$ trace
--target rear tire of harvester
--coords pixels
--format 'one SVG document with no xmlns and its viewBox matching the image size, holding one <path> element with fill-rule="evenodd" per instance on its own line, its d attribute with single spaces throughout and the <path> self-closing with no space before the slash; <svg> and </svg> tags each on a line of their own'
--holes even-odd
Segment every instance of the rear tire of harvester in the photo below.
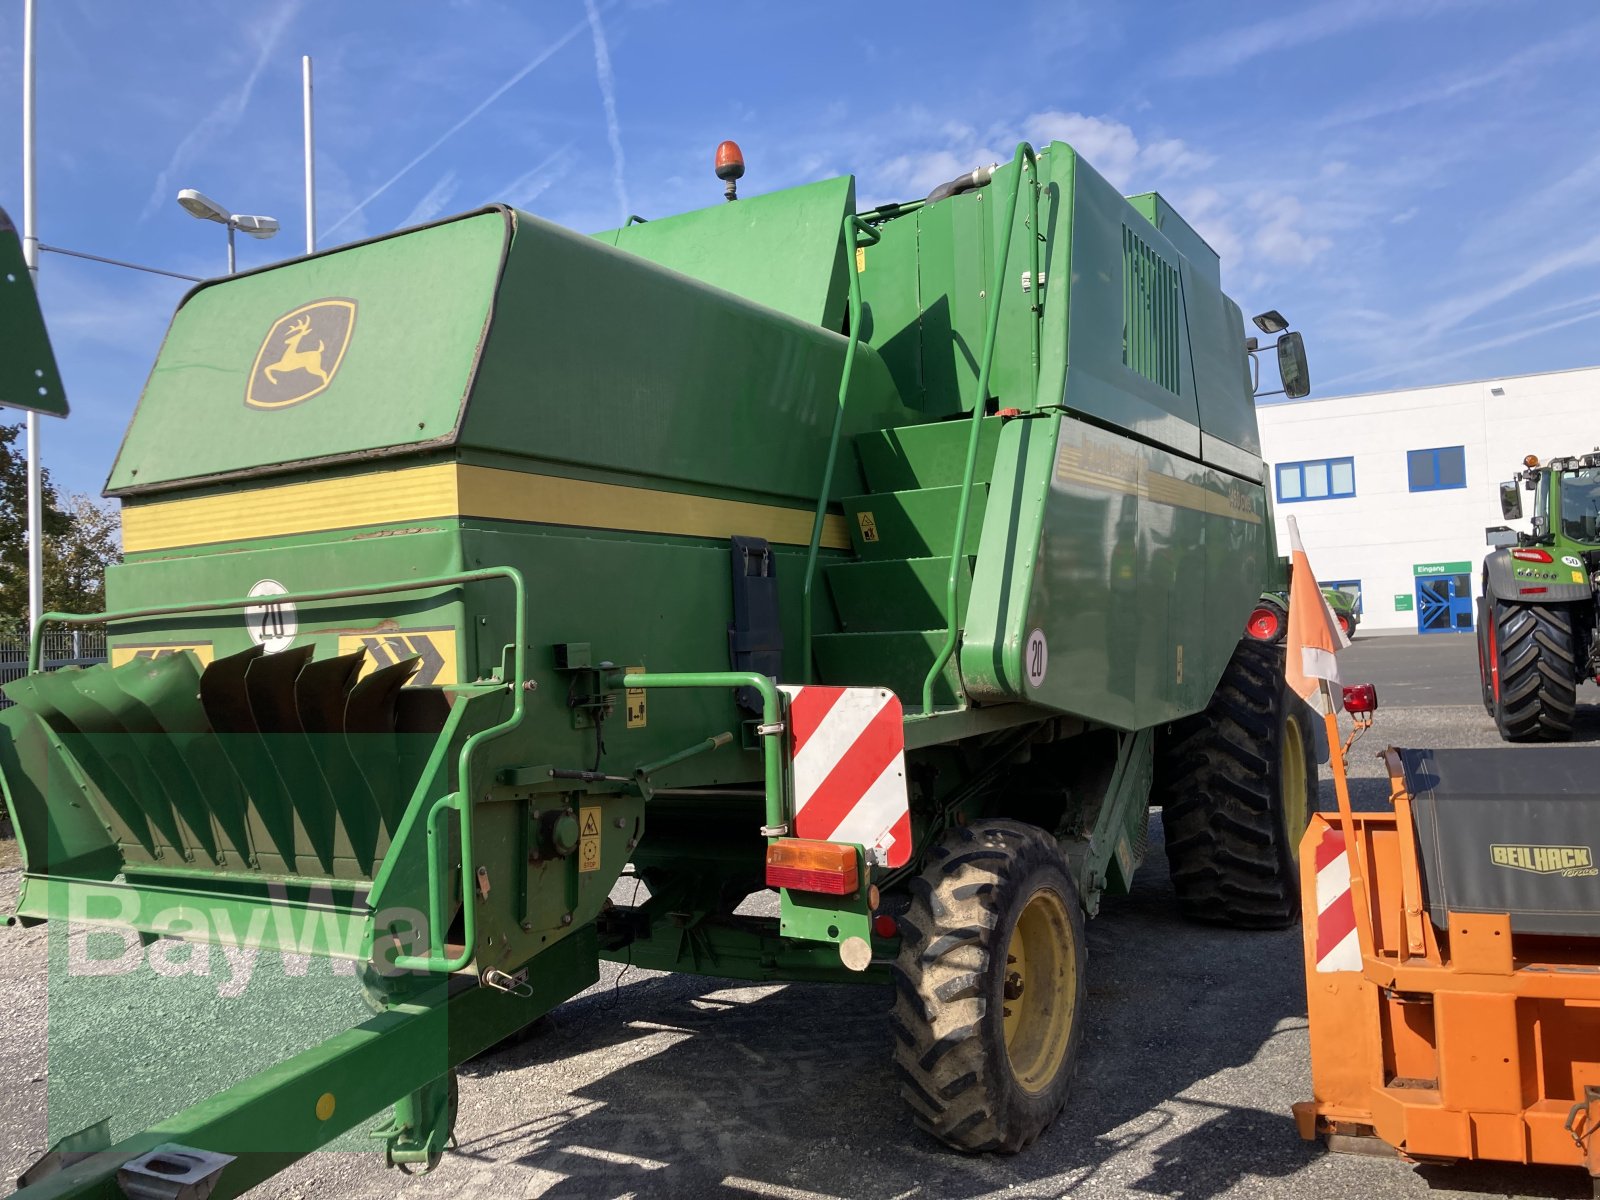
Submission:
<svg viewBox="0 0 1600 1200">
<path fill-rule="evenodd" d="M 910 883 L 911 906 L 899 920 L 901 947 L 892 971 L 897 993 L 890 1020 L 895 1037 L 894 1069 L 916 1125 L 961 1151 L 1015 1153 L 1031 1144 L 1064 1107 L 1076 1067 L 1084 1020 L 1086 950 L 1082 907 L 1065 859 L 1053 837 L 1036 826 L 997 818 L 954 828 L 932 852 L 927 869 Z"/>
<path fill-rule="evenodd" d="M 1495 600 L 1491 607 L 1491 646 L 1498 668 L 1498 691 L 1493 711 L 1498 731 L 1506 741 L 1569 741 L 1577 708 L 1577 646 L 1571 605 L 1524 605 Z"/>
<path fill-rule="evenodd" d="M 1159 743 L 1153 801 L 1162 805 L 1166 851 L 1173 885 L 1181 908 L 1190 918 L 1247 928 L 1276 929 L 1295 924 L 1300 910 L 1298 847 L 1318 798 L 1313 711 L 1284 683 L 1284 649 L 1244 639 L 1238 645 L 1206 710 L 1170 725 Z"/>
</svg>

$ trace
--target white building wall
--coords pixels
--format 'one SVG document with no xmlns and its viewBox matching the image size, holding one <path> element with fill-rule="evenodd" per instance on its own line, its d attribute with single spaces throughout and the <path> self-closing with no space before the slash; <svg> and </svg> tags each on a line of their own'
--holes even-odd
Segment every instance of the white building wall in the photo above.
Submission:
<svg viewBox="0 0 1600 1200">
<path fill-rule="evenodd" d="M 1498 483 L 1510 477 L 1529 452 L 1546 458 L 1591 451 L 1600 445 L 1600 367 L 1344 397 L 1317 398 L 1258 406 L 1258 417 L 1281 550 L 1288 553 L 1287 516 L 1295 516 L 1310 560 L 1321 581 L 1360 579 L 1363 593 L 1362 631 L 1417 629 L 1416 565 L 1469 562 L 1474 592 L 1485 552 L 1484 528 L 1505 523 L 1499 510 Z M 1354 497 L 1278 503 L 1276 484 L 1278 463 L 1353 457 L 1356 491 Z M 1417 492 L 1409 490 L 1407 451 L 1451 446 L 1464 447 L 1466 488 Z M 1411 611 L 1396 605 L 1396 596 L 1411 598 Z M 1526 531 L 1527 520 L 1508 524 Z"/>
</svg>

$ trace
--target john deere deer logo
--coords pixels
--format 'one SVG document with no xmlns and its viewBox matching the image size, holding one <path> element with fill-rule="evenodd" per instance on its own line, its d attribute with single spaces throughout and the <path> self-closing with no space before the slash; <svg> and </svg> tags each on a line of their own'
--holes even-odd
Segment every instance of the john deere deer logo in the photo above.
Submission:
<svg viewBox="0 0 1600 1200">
<path fill-rule="evenodd" d="M 247 388 L 246 403 L 253 407 L 267 409 L 286 407 L 313 397 L 329 386 L 339 367 L 353 331 L 357 305 L 353 299 L 336 298 L 314 301 L 276 319 L 258 350 Z"/>
</svg>

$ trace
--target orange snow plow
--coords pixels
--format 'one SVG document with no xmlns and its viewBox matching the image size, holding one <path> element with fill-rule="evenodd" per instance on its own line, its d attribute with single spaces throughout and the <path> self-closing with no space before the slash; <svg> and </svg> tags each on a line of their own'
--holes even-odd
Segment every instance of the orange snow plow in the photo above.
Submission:
<svg viewBox="0 0 1600 1200">
<path fill-rule="evenodd" d="M 1593 750 L 1390 750 L 1383 755 L 1390 776 L 1392 811 L 1354 813 L 1342 794 L 1339 813 L 1314 815 L 1300 849 L 1313 1100 L 1293 1106 L 1302 1138 L 1326 1137 L 1331 1149 L 1392 1148 L 1409 1161 L 1492 1160 L 1585 1167 L 1600 1191 L 1600 797 L 1595 791 Z"/>
</svg>

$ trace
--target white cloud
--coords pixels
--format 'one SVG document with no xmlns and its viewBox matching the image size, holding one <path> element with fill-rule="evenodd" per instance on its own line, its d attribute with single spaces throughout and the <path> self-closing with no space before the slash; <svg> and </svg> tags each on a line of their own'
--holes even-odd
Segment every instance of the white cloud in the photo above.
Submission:
<svg viewBox="0 0 1600 1200">
<path fill-rule="evenodd" d="M 454 168 L 446 171 L 424 195 L 419 199 L 410 212 L 399 224 L 403 226 L 410 226 L 424 223 L 431 220 L 445 209 L 459 189 L 459 181 Z"/>
</svg>

